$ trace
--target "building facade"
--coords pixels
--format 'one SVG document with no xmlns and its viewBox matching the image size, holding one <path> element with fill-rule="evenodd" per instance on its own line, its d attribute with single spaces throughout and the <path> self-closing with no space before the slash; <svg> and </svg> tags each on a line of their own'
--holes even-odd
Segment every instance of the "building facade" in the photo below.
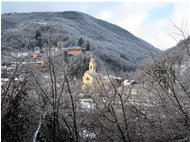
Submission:
<svg viewBox="0 0 190 142">
<path fill-rule="evenodd" d="M 94 81 L 93 74 L 96 73 L 96 65 L 95 58 L 91 57 L 93 58 L 90 58 L 89 66 L 89 70 L 85 72 L 84 76 L 83 77 L 83 83 L 89 85 L 91 85 L 93 82 Z"/>
<path fill-rule="evenodd" d="M 76 56 L 84 54 L 86 50 L 84 48 L 78 47 L 74 47 L 76 48 L 71 48 L 67 49 L 67 54 L 70 55 Z"/>
</svg>

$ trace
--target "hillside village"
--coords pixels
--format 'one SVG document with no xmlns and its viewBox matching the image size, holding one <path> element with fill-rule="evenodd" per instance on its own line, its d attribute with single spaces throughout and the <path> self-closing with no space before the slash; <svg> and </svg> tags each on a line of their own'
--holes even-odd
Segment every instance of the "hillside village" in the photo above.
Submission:
<svg viewBox="0 0 190 142">
<path fill-rule="evenodd" d="M 28 141 L 39 142 L 43 141 L 52 142 L 89 142 L 93 141 L 102 142 L 162 142 L 166 141 L 179 142 L 188 142 L 190 138 L 189 132 L 190 128 L 190 73 L 190 56 L 187 51 L 190 47 L 190 38 L 183 39 L 174 47 L 166 51 L 161 51 L 155 48 L 148 43 L 136 37 L 122 28 L 80 12 L 52 12 L 42 13 L 4 14 L 2 20 L 2 31 L 1 84 L 1 104 L 2 138 L 3 142 L 17 142 Z M 15 18 L 22 18 L 23 21 L 15 20 Z"/>
<path fill-rule="evenodd" d="M 24 79 L 25 78 L 21 75 L 19 76 L 15 76 L 15 78 L 5 78 L 7 77 L 5 76 L 10 77 L 12 72 L 14 72 L 16 68 L 18 65 L 22 68 L 29 66 L 31 66 L 33 70 L 34 69 L 45 68 L 48 66 L 49 62 L 49 57 L 53 58 L 57 56 L 63 56 L 63 60 L 66 62 L 70 62 L 68 61 L 70 57 L 85 56 L 83 55 L 88 54 L 90 55 L 90 59 L 88 67 L 89 71 L 88 69 L 84 74 L 83 78 L 80 80 L 83 82 L 82 89 L 86 91 L 85 87 L 91 90 L 92 91 L 95 84 L 96 84 L 96 86 L 101 82 L 106 85 L 107 83 L 108 85 L 111 80 L 117 84 L 114 84 L 118 87 L 132 85 L 136 83 L 135 80 L 124 80 L 120 77 L 118 77 L 111 75 L 104 75 L 97 71 L 95 58 L 93 57 L 92 52 L 91 54 L 88 48 L 86 51 L 86 49 L 78 45 L 74 45 L 76 46 L 68 46 L 70 47 L 60 49 L 56 47 L 51 48 L 50 50 L 48 49 L 43 48 L 42 50 L 38 48 L 34 51 L 16 52 L 11 52 L 9 56 L 13 57 L 14 62 L 3 62 L 2 60 L 2 64 L 1 68 L 2 72 L 6 72 L 6 75 L 2 74 L 1 83 L 5 84 L 9 82 L 12 79 L 16 81 L 23 81 Z"/>
<path fill-rule="evenodd" d="M 12 52 L 8 55 L 3 55 L 3 59 L 6 59 L 1 61 L 1 70 L 4 72 L 12 72 L 14 71 L 16 66 L 18 65 L 25 66 L 31 66 L 34 68 L 47 66 L 49 54 L 51 54 L 52 57 L 61 56 L 59 55 L 63 56 L 64 60 L 68 60 L 66 58 L 70 56 L 81 56 L 85 54 L 86 53 L 86 49 L 78 45 L 74 45 L 76 46 L 72 46 L 65 48 L 60 49 L 56 47 L 51 48 L 49 52 L 49 50 L 50 49 L 46 48 L 41 49 L 37 48 L 33 51 L 20 51 Z M 3 74 L 1 79 L 3 83 L 4 82 L 11 80 L 8 78 L 6 78 L 6 76 L 10 76 L 8 75 L 4 76 Z M 18 80 L 17 76 L 16 79 L 17 80 Z"/>
</svg>

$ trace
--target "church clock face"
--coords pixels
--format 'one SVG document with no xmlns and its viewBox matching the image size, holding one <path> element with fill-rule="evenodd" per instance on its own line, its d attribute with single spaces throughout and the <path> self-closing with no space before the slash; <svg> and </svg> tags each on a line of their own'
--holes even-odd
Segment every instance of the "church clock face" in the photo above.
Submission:
<svg viewBox="0 0 190 142">
<path fill-rule="evenodd" d="M 86 77 L 86 80 L 89 81 L 90 80 L 89 77 Z"/>
</svg>

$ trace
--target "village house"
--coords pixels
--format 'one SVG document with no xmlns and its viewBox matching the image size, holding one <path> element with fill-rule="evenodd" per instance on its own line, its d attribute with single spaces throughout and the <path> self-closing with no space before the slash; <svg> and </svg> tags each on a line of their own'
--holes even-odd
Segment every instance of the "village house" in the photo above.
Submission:
<svg viewBox="0 0 190 142">
<path fill-rule="evenodd" d="M 41 56 L 41 51 L 39 50 L 34 52 L 33 51 L 32 56 L 34 58 L 36 58 Z"/>
<path fill-rule="evenodd" d="M 39 59 L 39 60 L 32 63 L 33 68 L 36 68 L 42 66 L 40 67 L 45 67 L 45 66 L 48 62 L 48 58 L 43 58 Z"/>
<path fill-rule="evenodd" d="M 86 51 L 85 49 L 79 46 L 75 46 L 73 47 L 69 47 L 66 49 L 67 53 L 67 55 L 77 56 L 80 55 L 84 54 Z"/>
<path fill-rule="evenodd" d="M 13 52 L 9 53 L 12 54 L 10 55 L 16 58 L 21 58 L 28 57 L 29 56 L 29 52 Z"/>
</svg>

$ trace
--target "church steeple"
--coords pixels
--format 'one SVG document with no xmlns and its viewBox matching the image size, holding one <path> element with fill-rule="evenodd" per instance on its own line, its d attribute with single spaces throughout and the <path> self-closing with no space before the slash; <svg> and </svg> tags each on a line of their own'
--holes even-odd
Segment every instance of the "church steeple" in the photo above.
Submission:
<svg viewBox="0 0 190 142">
<path fill-rule="evenodd" d="M 96 72 L 96 63 L 94 57 L 92 57 L 90 58 L 89 67 L 89 71 L 92 72 Z"/>
</svg>

